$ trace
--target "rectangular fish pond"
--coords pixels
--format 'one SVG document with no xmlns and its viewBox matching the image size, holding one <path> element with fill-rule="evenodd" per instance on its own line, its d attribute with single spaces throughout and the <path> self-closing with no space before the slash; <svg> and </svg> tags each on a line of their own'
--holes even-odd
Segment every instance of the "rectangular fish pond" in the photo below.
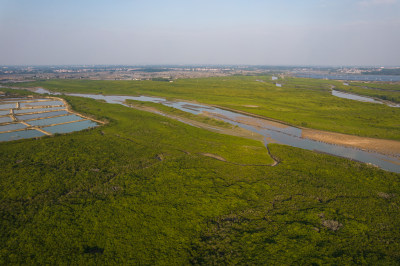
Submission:
<svg viewBox="0 0 400 266">
<path fill-rule="evenodd" d="M 21 107 L 26 107 L 43 106 L 54 106 L 63 105 L 65 104 L 61 101 L 40 101 L 36 102 L 32 102 L 20 103 Z"/>
<path fill-rule="evenodd" d="M 16 106 L 16 104 L 14 103 L 2 103 L 4 102 L 0 103 L 0 109 L 6 109 L 15 108 Z"/>
<path fill-rule="evenodd" d="M 0 133 L 3 132 L 8 131 L 12 131 L 20 129 L 23 129 L 27 127 L 27 125 L 20 123 L 10 123 L 12 124 L 8 124 L 0 125 Z"/>
<path fill-rule="evenodd" d="M 50 98 L 42 98 L 38 99 L 32 98 L 0 98 L 0 129 L 0 141 L 9 141 L 22 139 L 35 138 L 58 133 L 68 133 L 98 126 L 98 123 L 77 114 L 73 114 L 69 112 L 63 100 L 52 97 Z"/>
<path fill-rule="evenodd" d="M 28 109 L 14 110 L 15 115 L 16 114 L 20 114 L 35 113 L 42 112 L 55 111 L 59 111 L 65 109 L 65 107 L 50 107 L 48 108 L 30 108 Z"/>
</svg>

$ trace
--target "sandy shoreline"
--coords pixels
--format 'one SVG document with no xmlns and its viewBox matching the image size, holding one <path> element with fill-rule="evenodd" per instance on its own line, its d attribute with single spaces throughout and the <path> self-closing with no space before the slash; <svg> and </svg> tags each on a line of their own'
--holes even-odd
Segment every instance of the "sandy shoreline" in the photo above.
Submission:
<svg viewBox="0 0 400 266">
<path fill-rule="evenodd" d="M 302 137 L 327 143 L 350 147 L 357 148 L 362 150 L 366 150 L 388 155 L 398 157 L 400 157 L 400 142 L 392 140 L 378 139 L 350 135 L 339 133 L 330 132 L 306 128 L 302 128 Z"/>
<path fill-rule="evenodd" d="M 331 144 L 349 147 L 369 151 L 400 158 L 400 142 L 393 140 L 377 139 L 332 132 L 299 127 L 302 131 L 302 138 L 304 138 Z M 253 126 L 260 127 L 265 123 L 280 128 L 287 128 L 288 124 L 272 121 L 265 117 L 266 118 L 256 115 L 253 120 L 250 116 L 246 118 L 242 117 L 238 117 L 233 120 Z M 213 114 L 212 116 L 207 112 L 203 112 L 203 114 L 215 118 L 221 118 L 228 119 L 224 116 L 219 114 Z M 249 113 L 246 113 L 246 115 L 253 116 Z M 258 120 L 261 118 L 262 122 Z"/>
<path fill-rule="evenodd" d="M 369 151 L 400 158 L 400 141 L 379 139 L 357 136 L 346 134 L 299 127 L 302 131 L 302 138 L 314 140 L 326 143 L 349 147 Z M 269 118 L 245 112 L 239 112 L 241 113 L 255 118 L 256 119 L 238 117 L 234 120 L 236 121 L 253 126 L 262 127 L 263 123 L 272 125 L 279 128 L 287 128 L 289 125 L 285 123 L 281 123 L 275 120 L 270 120 Z M 226 119 L 225 116 L 213 114 L 212 117 L 217 118 L 219 116 Z M 261 123 L 258 119 L 264 120 Z M 205 111 L 205 115 L 209 115 Z"/>
</svg>

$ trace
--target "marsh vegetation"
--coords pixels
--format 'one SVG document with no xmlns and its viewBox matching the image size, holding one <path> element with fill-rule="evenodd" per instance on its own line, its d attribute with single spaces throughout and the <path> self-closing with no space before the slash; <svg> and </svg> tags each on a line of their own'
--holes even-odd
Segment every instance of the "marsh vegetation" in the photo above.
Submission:
<svg viewBox="0 0 400 266">
<path fill-rule="evenodd" d="M 327 155 L 276 144 L 269 145 L 270 154 L 280 163 L 275 166 L 266 166 L 273 161 L 262 142 L 210 132 L 158 115 L 122 106 L 79 97 L 63 96 L 75 111 L 110 122 L 103 126 L 66 135 L 0 143 L 1 170 L 0 191 L 1 238 L 0 247 L 0 264 L 210 264 L 398 264 L 400 260 L 400 185 L 400 175 L 384 171 L 368 165 Z M 65 91 L 74 91 L 87 85 L 86 92 L 107 92 L 115 94 L 176 94 L 175 98 L 191 98 L 193 93 L 209 103 L 225 98 L 227 107 L 241 107 L 245 111 L 256 110 L 242 106 L 253 101 L 260 107 L 256 112 L 286 117 L 273 109 L 286 102 L 294 102 L 287 109 L 295 108 L 294 99 L 283 99 L 287 94 L 262 83 L 252 81 L 253 77 L 234 77 L 254 87 L 254 94 L 249 89 L 249 98 L 239 96 L 246 86 L 234 90 L 232 80 L 226 81 L 226 89 L 219 92 L 212 83 L 224 84 L 224 80 L 211 79 L 190 93 L 178 88 L 160 88 L 158 83 L 145 92 L 130 84 L 107 82 L 73 82 L 49 81 L 46 85 L 63 87 Z M 319 101 L 326 98 L 340 110 L 358 110 L 363 117 L 371 117 L 369 106 L 361 103 L 351 107 L 342 99 L 330 98 L 329 88 L 319 88 L 305 80 L 304 84 L 297 82 L 289 91 L 314 91 L 317 96 L 303 97 L 305 104 L 298 109 L 306 111 L 307 122 L 323 127 L 330 123 L 318 120 L 317 111 L 312 112 L 312 106 L 319 106 Z M 392 123 L 396 126 L 393 116 L 398 111 L 380 106 L 377 111 L 387 115 L 382 123 L 359 129 L 360 134 L 368 134 L 380 126 Z M 395 133 L 398 127 L 394 126 L 376 134 L 396 139 Z M 369 125 L 367 121 L 355 116 L 353 123 Z M 345 130 L 356 130 L 356 126 L 344 121 L 348 126 Z M 110 87 L 98 90 L 99 83 Z M 321 115 L 330 108 L 321 106 Z M 296 121 L 291 115 L 287 115 L 287 121 Z M 277 96 L 277 103 L 265 104 L 272 100 Z M 181 82 L 196 84 L 195 80 Z M 336 113 L 331 116 L 345 118 Z M 234 97 L 228 98 L 228 90 Z"/>
<path fill-rule="evenodd" d="M 60 92 L 85 93 L 111 95 L 135 95 L 160 96 L 169 99 L 194 100 L 202 103 L 211 104 L 243 111 L 283 121 L 292 125 L 368 137 L 387 139 L 400 140 L 399 120 L 400 114 L 400 108 L 393 108 L 383 105 L 378 105 L 371 103 L 363 103 L 339 98 L 331 95 L 332 85 L 339 89 L 347 88 L 341 82 L 330 80 L 321 80 L 289 77 L 279 81 L 284 85 L 280 88 L 276 87 L 270 76 L 235 76 L 231 77 L 196 79 L 178 79 L 172 83 L 152 81 L 102 81 L 80 80 L 53 80 L 30 83 L 26 83 L 22 86 L 33 87 L 41 86 L 47 89 Z M 267 82 L 257 82 L 262 79 Z"/>
</svg>

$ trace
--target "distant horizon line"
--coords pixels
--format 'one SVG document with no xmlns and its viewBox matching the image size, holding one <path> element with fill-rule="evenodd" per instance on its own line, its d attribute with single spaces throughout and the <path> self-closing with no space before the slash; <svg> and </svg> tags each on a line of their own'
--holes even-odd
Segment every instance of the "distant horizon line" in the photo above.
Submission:
<svg viewBox="0 0 400 266">
<path fill-rule="evenodd" d="M 400 68 L 400 65 L 332 65 L 294 64 L 281 65 L 267 64 L 1 64 L 0 67 L 58 67 L 62 66 L 71 67 L 99 66 L 108 66 L 139 67 L 194 67 L 192 66 L 201 67 L 249 67 L 303 67 L 326 68 L 346 68 L 350 67 L 367 68 Z"/>
</svg>

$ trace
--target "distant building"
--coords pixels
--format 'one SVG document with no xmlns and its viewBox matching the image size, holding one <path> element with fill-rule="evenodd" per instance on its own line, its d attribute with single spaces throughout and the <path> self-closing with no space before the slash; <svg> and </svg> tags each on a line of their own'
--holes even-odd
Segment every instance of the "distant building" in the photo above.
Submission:
<svg viewBox="0 0 400 266">
<path fill-rule="evenodd" d="M 348 86 L 349 86 L 349 83 L 343 83 L 343 85 Z"/>
<path fill-rule="evenodd" d="M 282 84 L 278 83 L 276 83 L 276 87 L 282 87 Z"/>
<path fill-rule="evenodd" d="M 273 80 L 278 80 L 278 77 L 274 76 L 272 76 L 272 80 L 275 81 Z"/>
</svg>

